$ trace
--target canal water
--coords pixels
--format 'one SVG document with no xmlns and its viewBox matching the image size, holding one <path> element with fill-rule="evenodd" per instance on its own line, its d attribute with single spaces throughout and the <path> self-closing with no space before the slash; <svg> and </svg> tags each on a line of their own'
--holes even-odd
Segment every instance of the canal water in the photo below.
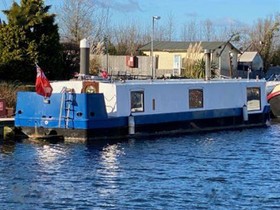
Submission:
<svg viewBox="0 0 280 210">
<path fill-rule="evenodd" d="M 137 140 L 130 139 L 120 143 L 104 145 L 86 144 L 73 144 L 61 143 L 57 144 L 35 143 L 24 140 L 20 143 L 0 145 L 0 210 L 22 209 L 161 209 L 280 209 L 280 123 L 273 123 L 270 127 L 237 131 L 228 131 L 200 134 Z"/>
</svg>

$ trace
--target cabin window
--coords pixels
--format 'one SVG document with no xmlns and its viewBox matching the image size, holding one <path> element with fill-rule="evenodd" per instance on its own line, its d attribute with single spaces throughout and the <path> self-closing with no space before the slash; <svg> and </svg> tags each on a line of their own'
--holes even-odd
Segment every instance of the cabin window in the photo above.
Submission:
<svg viewBox="0 0 280 210">
<path fill-rule="evenodd" d="M 190 109 L 197 108 L 203 108 L 203 90 L 201 89 L 190 89 L 189 92 L 189 107 Z"/>
<path fill-rule="evenodd" d="M 131 91 L 131 112 L 144 112 L 144 91 Z"/>
<path fill-rule="evenodd" d="M 250 111 L 260 110 L 261 108 L 261 96 L 260 91 L 261 91 L 259 87 L 249 87 L 251 88 L 247 88 L 247 110 Z"/>
</svg>

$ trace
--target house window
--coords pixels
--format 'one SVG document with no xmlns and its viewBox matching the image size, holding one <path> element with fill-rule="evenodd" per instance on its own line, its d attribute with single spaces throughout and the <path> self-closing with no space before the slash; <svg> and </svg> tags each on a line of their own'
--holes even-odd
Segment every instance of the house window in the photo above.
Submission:
<svg viewBox="0 0 280 210">
<path fill-rule="evenodd" d="M 247 110 L 250 111 L 260 110 L 261 108 L 261 96 L 260 91 L 261 91 L 259 87 L 251 87 L 247 88 Z"/>
<path fill-rule="evenodd" d="M 144 91 L 131 91 L 131 112 L 144 112 Z"/>
<path fill-rule="evenodd" d="M 190 109 L 199 108 L 203 108 L 203 90 L 201 89 L 193 89 L 189 90 L 189 107 Z"/>
<path fill-rule="evenodd" d="M 180 76 L 181 74 L 181 55 L 174 55 L 173 60 L 173 75 Z"/>
</svg>

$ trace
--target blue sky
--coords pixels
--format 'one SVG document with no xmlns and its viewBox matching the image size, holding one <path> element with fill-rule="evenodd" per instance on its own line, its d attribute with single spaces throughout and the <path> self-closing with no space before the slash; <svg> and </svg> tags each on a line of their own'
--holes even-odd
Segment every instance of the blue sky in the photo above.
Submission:
<svg viewBox="0 0 280 210">
<path fill-rule="evenodd" d="M 161 16 L 163 20 L 171 14 L 173 14 L 174 19 L 180 21 L 180 22 L 194 19 L 201 20 L 209 19 L 214 22 L 222 24 L 235 23 L 240 23 L 251 24 L 259 18 L 264 18 L 277 12 L 280 12 L 280 0 L 106 0 L 99 0 L 103 2 L 108 2 L 112 7 L 115 17 L 123 21 L 135 18 L 137 20 L 149 21 L 153 15 Z"/>
<path fill-rule="evenodd" d="M 161 16 L 161 23 L 167 22 L 168 18 L 172 14 L 175 23 L 182 24 L 192 20 L 202 21 L 208 19 L 212 21 L 213 23 L 221 25 L 236 24 L 246 24 L 250 25 L 257 21 L 260 17 L 262 19 L 280 12 L 280 0 L 92 0 L 97 2 L 101 6 L 110 6 L 111 15 L 113 22 L 117 24 L 122 24 L 132 22 L 138 22 L 145 25 L 150 25 L 151 23 L 152 16 Z M 51 12 L 55 12 L 63 1 L 64 0 L 46 0 L 45 4 L 49 5 L 49 4 L 53 5 Z M 0 10 L 7 9 L 11 6 L 13 0 L 0 0 Z M 0 18 L 3 18 L 3 13 L 0 11 Z M 15 0 L 18 2 L 21 0 Z"/>
</svg>

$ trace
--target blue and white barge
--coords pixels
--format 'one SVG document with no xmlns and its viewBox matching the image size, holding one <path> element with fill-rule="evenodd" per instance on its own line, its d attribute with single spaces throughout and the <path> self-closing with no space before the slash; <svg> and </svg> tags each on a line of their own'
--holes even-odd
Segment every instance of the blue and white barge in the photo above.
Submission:
<svg viewBox="0 0 280 210">
<path fill-rule="evenodd" d="M 57 81 L 51 83 L 53 90 L 51 97 L 46 99 L 34 92 L 19 92 L 17 96 L 17 102 L 15 120 L 15 126 L 29 137 L 39 136 L 44 137 L 56 135 L 61 136 L 67 141 L 90 141 L 100 139 L 121 138 L 125 137 L 177 133 L 209 131 L 214 130 L 235 129 L 262 126 L 266 126 L 269 119 L 270 107 L 266 99 L 266 82 L 261 80 L 225 79 L 199 80 L 180 79 L 170 80 L 128 80 L 124 81 L 92 80 L 77 79 L 66 81 Z"/>
</svg>

